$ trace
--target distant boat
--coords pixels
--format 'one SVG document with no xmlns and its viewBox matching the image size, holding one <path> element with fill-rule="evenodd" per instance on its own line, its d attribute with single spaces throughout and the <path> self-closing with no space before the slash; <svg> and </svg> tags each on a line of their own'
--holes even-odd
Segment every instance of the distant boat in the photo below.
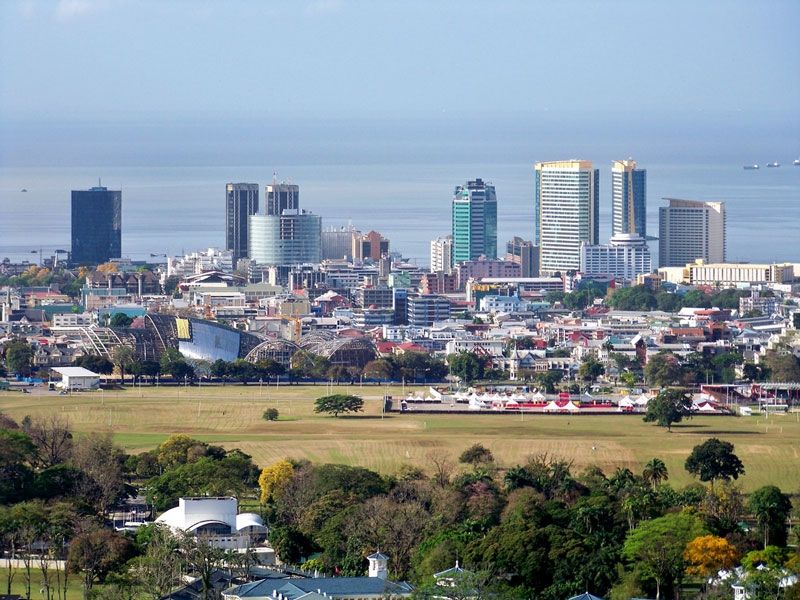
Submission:
<svg viewBox="0 0 800 600">
<path fill-rule="evenodd" d="M 769 168 L 773 168 L 780 167 L 780 164 L 777 162 L 772 162 L 765 165 Z"/>
<path fill-rule="evenodd" d="M 28 190 L 24 188 L 22 189 L 21 190 L 22 193 L 26 193 Z"/>
<path fill-rule="evenodd" d="M 796 159 L 793 161 L 793 165 L 796 166 L 800 166 L 800 159 Z"/>
<path fill-rule="evenodd" d="M 744 164 L 743 169 L 748 170 L 755 170 L 759 169 L 759 165 L 758 164 L 754 164 L 752 165 L 745 165 Z"/>
</svg>

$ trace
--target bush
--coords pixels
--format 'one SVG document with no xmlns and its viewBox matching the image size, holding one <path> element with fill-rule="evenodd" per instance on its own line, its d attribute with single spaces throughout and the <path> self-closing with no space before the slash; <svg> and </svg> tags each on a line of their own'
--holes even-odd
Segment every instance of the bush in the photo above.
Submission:
<svg viewBox="0 0 800 600">
<path fill-rule="evenodd" d="M 277 408 L 269 408 L 265 410 L 262 416 L 263 419 L 269 421 L 277 421 L 279 416 L 279 412 Z"/>
</svg>

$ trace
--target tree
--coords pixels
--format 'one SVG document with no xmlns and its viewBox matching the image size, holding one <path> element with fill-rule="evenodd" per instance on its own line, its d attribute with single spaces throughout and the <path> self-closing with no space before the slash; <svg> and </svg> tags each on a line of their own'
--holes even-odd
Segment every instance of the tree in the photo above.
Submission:
<svg viewBox="0 0 800 600">
<path fill-rule="evenodd" d="M 362 411 L 364 403 L 362 398 L 353 395 L 337 394 L 325 396 L 318 398 L 315 402 L 315 412 L 331 414 L 336 418 L 341 413 L 359 412 Z"/>
<path fill-rule="evenodd" d="M 484 363 L 478 356 L 473 353 L 467 352 L 458 352 L 460 353 L 448 355 L 447 360 L 451 375 L 457 377 L 461 380 L 468 383 L 483 377 L 484 369 Z"/>
<path fill-rule="evenodd" d="M 770 372 L 769 380 L 772 382 L 779 382 L 783 383 L 790 382 L 800 382 L 800 361 L 792 354 L 784 354 L 770 353 L 766 359 L 766 365 Z"/>
<path fill-rule="evenodd" d="M 114 364 L 106 358 L 102 356 L 94 354 L 86 354 L 79 357 L 74 361 L 74 366 L 80 366 L 99 374 L 109 374 L 113 372 Z"/>
<path fill-rule="evenodd" d="M 363 377 L 370 379 L 377 379 L 378 381 L 391 380 L 393 377 L 394 368 L 391 362 L 385 359 L 377 359 L 367 363 L 363 369 Z"/>
<path fill-rule="evenodd" d="M 92 589 L 95 583 L 102 580 L 112 569 L 123 562 L 131 552 L 131 544 L 123 537 L 109 529 L 95 524 L 84 524 L 83 528 L 72 540 L 69 545 L 68 558 L 68 569 L 72 572 L 83 572 L 83 578 L 84 600 L 90 598 Z"/>
<path fill-rule="evenodd" d="M 166 278 L 163 288 L 164 288 L 164 293 L 168 295 L 173 295 L 176 291 L 180 282 L 180 277 L 176 275 L 173 275 Z"/>
<path fill-rule="evenodd" d="M 277 421 L 279 417 L 279 412 L 277 408 L 269 408 L 264 411 L 262 418 L 268 421 Z"/>
<path fill-rule="evenodd" d="M 691 411 L 692 401 L 685 390 L 677 388 L 671 388 L 667 389 L 662 389 L 658 396 L 650 400 L 647 405 L 647 412 L 643 420 L 646 422 L 653 422 L 662 427 L 666 427 L 670 432 L 672 424 L 680 422 L 683 418 L 691 416 Z"/>
<path fill-rule="evenodd" d="M 730 569 L 738 563 L 739 553 L 736 548 L 727 539 L 711 535 L 698 536 L 688 543 L 684 552 L 684 559 L 687 565 L 687 573 L 707 578 L 715 575 L 722 569 Z"/>
<path fill-rule="evenodd" d="M 685 569 L 684 551 L 688 543 L 695 538 L 705 533 L 701 522 L 695 517 L 687 513 L 670 513 L 662 517 L 642 522 L 634 529 L 628 532 L 622 551 L 623 557 L 635 563 L 645 577 L 654 580 L 656 587 L 656 599 L 660 599 L 662 591 L 669 592 L 681 578 Z"/>
<path fill-rule="evenodd" d="M 109 326 L 113 328 L 126 328 L 131 326 L 133 319 L 126 314 L 121 312 L 117 312 L 110 318 Z"/>
<path fill-rule="evenodd" d="M 654 490 L 661 482 L 669 479 L 668 472 L 666 465 L 660 458 L 652 458 L 645 466 L 643 470 L 642 477 L 646 483 L 649 483 Z"/>
<path fill-rule="evenodd" d="M 112 361 L 116 367 L 120 370 L 122 384 L 124 385 L 126 372 L 130 369 L 136 360 L 134 349 L 126 345 L 119 345 L 112 351 Z"/>
<path fill-rule="evenodd" d="M 125 454 L 120 448 L 114 445 L 113 438 L 110 433 L 90 433 L 78 439 L 71 453 L 71 463 L 80 469 L 91 478 L 99 493 L 95 499 L 94 504 L 99 514 L 103 514 L 119 500 L 125 496 L 124 468 Z"/>
<path fill-rule="evenodd" d="M 593 382 L 606 371 L 603 366 L 598 360 L 593 357 L 589 356 L 580 365 L 578 373 L 579 377 L 585 381 Z"/>
<path fill-rule="evenodd" d="M 749 509 L 757 519 L 759 526 L 763 533 L 764 545 L 765 549 L 771 543 L 775 545 L 786 545 L 786 523 L 792 507 L 791 501 L 787 495 L 782 493 L 778 486 L 768 485 L 755 490 L 750 496 L 748 504 Z"/>
<path fill-rule="evenodd" d="M 700 444 L 695 446 L 685 463 L 686 470 L 704 482 L 711 482 L 712 488 L 716 480 L 728 481 L 737 479 L 745 471 L 742 463 L 733 451 L 733 444 L 715 438 L 711 438 Z"/>
<path fill-rule="evenodd" d="M 563 373 L 559 370 L 549 370 L 549 371 L 538 373 L 535 378 L 539 386 L 541 386 L 546 393 L 555 393 L 557 384 L 563 379 Z"/>
<path fill-rule="evenodd" d="M 294 465 L 289 461 L 284 459 L 264 468 L 261 472 L 258 479 L 258 484 L 261 491 L 260 500 L 264 505 L 271 497 L 282 489 L 294 475 Z"/>
<path fill-rule="evenodd" d="M 480 444 L 476 443 L 462 452 L 459 458 L 459 462 L 475 466 L 494 462 L 494 458 L 492 452 L 487 448 Z"/>
<path fill-rule="evenodd" d="M 662 387 L 681 384 L 683 379 L 683 370 L 677 356 L 670 352 L 662 351 L 649 358 L 644 370 L 645 379 L 649 385 Z"/>
<path fill-rule="evenodd" d="M 68 460 L 73 444 L 73 437 L 67 420 L 55 412 L 47 417 L 30 420 L 23 420 L 23 429 L 30 437 L 36 447 L 36 454 L 33 462 L 35 467 L 46 468 L 64 463 Z"/>
<path fill-rule="evenodd" d="M 34 353 L 32 347 L 27 341 L 20 339 L 15 339 L 5 345 L 5 350 L 6 364 L 9 371 L 15 373 L 25 376 L 31 374 L 31 366 Z"/>
</svg>

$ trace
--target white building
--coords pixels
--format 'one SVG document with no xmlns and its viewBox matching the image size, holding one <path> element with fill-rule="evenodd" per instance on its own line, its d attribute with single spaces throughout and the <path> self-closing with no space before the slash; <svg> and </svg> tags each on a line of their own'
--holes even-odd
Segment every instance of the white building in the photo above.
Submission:
<svg viewBox="0 0 800 600">
<path fill-rule="evenodd" d="M 91 390 L 98 389 L 100 384 L 100 375 L 89 370 L 83 367 L 55 367 L 50 369 L 62 376 L 62 381 L 56 386 L 66 390 Z"/>
<path fill-rule="evenodd" d="M 580 160 L 540 162 L 535 164 L 534 227 L 534 244 L 540 247 L 540 274 L 546 275 L 580 269 L 580 243 L 596 244 L 599 239 L 599 170 L 593 169 L 591 161 Z"/>
<path fill-rule="evenodd" d="M 434 273 L 439 272 L 450 274 L 453 269 L 453 237 L 451 235 L 436 238 L 430 242 L 430 272 Z"/>
<path fill-rule="evenodd" d="M 581 245 L 580 270 L 583 274 L 609 275 L 621 280 L 632 281 L 640 274 L 650 273 L 652 269 L 651 255 L 645 239 L 635 234 L 622 233 L 612 236 L 608 245 L 590 245 L 585 243 Z"/>
<path fill-rule="evenodd" d="M 209 538 L 210 543 L 219 548 L 230 549 L 243 549 L 251 547 L 266 539 L 267 530 L 260 516 L 254 513 L 238 513 L 238 500 L 233 497 L 186 497 L 179 499 L 179 505 L 165 512 L 157 518 L 156 522 L 167 526 L 175 532 L 184 532 Z"/>
<path fill-rule="evenodd" d="M 708 202 L 665 198 L 670 204 L 659 209 L 659 267 L 683 266 L 700 258 L 707 263 L 724 263 L 726 259 L 726 218 L 724 202 Z"/>
<path fill-rule="evenodd" d="M 234 269 L 233 262 L 233 250 L 221 250 L 217 248 L 209 248 L 204 251 L 198 251 L 187 254 L 182 257 L 167 258 L 167 277 L 176 276 L 183 278 L 195 274 L 212 271 L 220 271 L 226 273 L 232 273 Z"/>
<path fill-rule="evenodd" d="M 86 327 L 91 326 L 94 322 L 94 313 L 87 312 L 83 313 L 71 313 L 53 314 L 51 325 L 56 328 L 67 327 Z"/>
</svg>

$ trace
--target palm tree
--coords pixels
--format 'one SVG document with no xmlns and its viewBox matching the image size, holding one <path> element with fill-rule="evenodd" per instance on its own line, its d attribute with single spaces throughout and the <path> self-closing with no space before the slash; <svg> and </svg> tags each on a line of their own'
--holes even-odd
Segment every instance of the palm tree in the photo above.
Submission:
<svg viewBox="0 0 800 600">
<path fill-rule="evenodd" d="M 112 363 L 119 368 L 121 376 L 122 385 L 124 386 L 126 370 L 130 370 L 130 369 L 136 358 L 134 351 L 131 347 L 124 345 L 115 347 L 112 353 Z"/>
<path fill-rule="evenodd" d="M 644 467 L 642 475 L 643 479 L 651 485 L 655 489 L 662 481 L 666 481 L 669 477 L 667 468 L 664 462 L 658 458 L 652 458 Z"/>
</svg>

